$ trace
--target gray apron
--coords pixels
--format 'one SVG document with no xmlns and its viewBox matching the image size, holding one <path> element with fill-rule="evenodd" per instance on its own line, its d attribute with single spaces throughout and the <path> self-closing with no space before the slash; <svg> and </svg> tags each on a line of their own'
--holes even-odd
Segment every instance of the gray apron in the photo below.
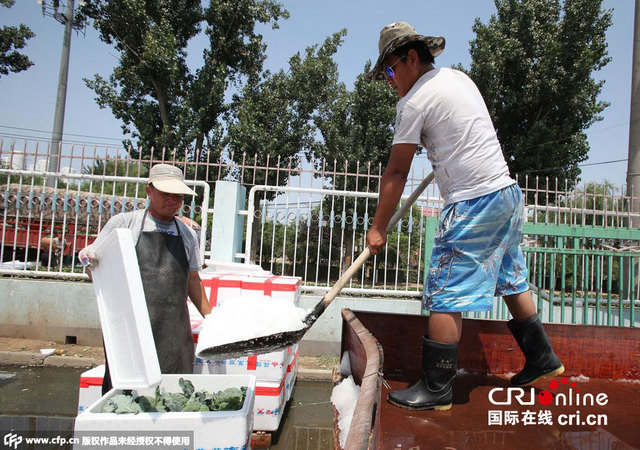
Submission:
<svg viewBox="0 0 640 450">
<path fill-rule="evenodd" d="M 179 226 L 175 223 L 179 234 L 175 236 L 153 231 L 143 232 L 147 211 L 145 211 L 138 241 L 136 245 L 136 252 L 152 330 L 159 362 L 161 373 L 186 374 L 193 373 L 194 353 L 194 345 L 186 300 L 187 296 L 189 266 Z M 103 386 L 103 394 L 112 388 L 107 360 L 106 365 Z"/>
</svg>

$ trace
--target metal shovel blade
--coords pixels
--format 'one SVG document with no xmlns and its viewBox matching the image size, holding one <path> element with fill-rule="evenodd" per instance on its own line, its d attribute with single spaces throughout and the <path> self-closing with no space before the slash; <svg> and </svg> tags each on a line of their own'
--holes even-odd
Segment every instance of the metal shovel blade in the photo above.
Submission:
<svg viewBox="0 0 640 450">
<path fill-rule="evenodd" d="M 266 336 L 262 336 L 242 341 L 228 343 L 208 348 L 202 351 L 197 355 L 201 358 L 214 360 L 233 359 L 251 355 L 268 353 L 280 350 L 290 346 L 300 341 L 310 326 L 305 326 L 304 328 L 293 331 L 281 332 Z"/>
<path fill-rule="evenodd" d="M 262 354 L 281 350 L 295 344 L 301 340 L 304 335 L 315 322 L 325 309 L 324 302 L 328 294 L 325 294 L 323 298 L 305 318 L 303 321 L 305 325 L 303 328 L 297 330 L 281 332 L 265 336 L 256 337 L 246 340 L 233 342 L 212 347 L 205 349 L 198 354 L 199 358 L 214 360 L 231 359 L 258 354 Z"/>
<path fill-rule="evenodd" d="M 304 335 L 347 283 L 367 260 L 371 254 L 368 246 L 358 257 L 328 292 L 324 295 L 322 299 L 304 319 L 304 327 L 297 330 L 280 332 L 265 336 L 256 337 L 246 340 L 233 342 L 207 348 L 198 353 L 198 357 L 213 360 L 229 359 L 256 354 L 267 353 L 283 349 L 300 341 Z M 391 231 L 406 212 L 422 193 L 435 177 L 432 171 L 412 193 L 391 218 L 387 227 L 387 232 Z"/>
</svg>

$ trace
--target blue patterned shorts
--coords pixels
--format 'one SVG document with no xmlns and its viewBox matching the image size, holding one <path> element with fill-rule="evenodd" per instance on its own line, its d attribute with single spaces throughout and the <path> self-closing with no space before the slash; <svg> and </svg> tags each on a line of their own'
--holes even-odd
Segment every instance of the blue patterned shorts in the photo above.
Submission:
<svg viewBox="0 0 640 450">
<path fill-rule="evenodd" d="M 482 311 L 492 309 L 494 297 L 522 293 L 528 290 L 528 272 L 520 245 L 522 237 L 523 204 L 522 193 L 516 183 L 496 192 L 469 200 L 448 205 L 442 210 L 423 294 L 423 311 L 448 312 Z"/>
</svg>

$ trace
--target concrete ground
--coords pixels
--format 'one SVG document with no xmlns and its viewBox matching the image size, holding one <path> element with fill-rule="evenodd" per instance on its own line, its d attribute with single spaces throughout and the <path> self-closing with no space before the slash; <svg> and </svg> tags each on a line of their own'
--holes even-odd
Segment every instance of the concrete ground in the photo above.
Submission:
<svg viewBox="0 0 640 450">
<path fill-rule="evenodd" d="M 90 368 L 104 363 L 104 351 L 102 347 L 94 347 L 70 344 L 62 344 L 51 341 L 0 337 L 0 365 L 19 366 L 40 366 L 78 368 Z M 308 381 L 332 381 L 332 370 L 339 364 L 338 358 L 330 357 L 320 357 L 298 356 L 298 372 L 297 379 Z"/>
</svg>

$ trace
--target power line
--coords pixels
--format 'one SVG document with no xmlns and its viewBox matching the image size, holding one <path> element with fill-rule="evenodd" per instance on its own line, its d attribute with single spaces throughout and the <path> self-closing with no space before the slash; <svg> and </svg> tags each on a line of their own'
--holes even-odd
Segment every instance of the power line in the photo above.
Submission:
<svg viewBox="0 0 640 450">
<path fill-rule="evenodd" d="M 96 142 L 81 140 L 76 140 L 62 139 L 61 143 L 66 144 L 91 145 L 110 147 L 118 146 L 117 144 L 100 142 Z M 11 138 L 25 139 L 30 140 L 40 141 L 46 143 L 46 141 L 43 137 L 39 136 L 26 135 L 12 134 L 8 134 L 0 132 L 0 137 Z"/>
<path fill-rule="evenodd" d="M 628 161 L 628 159 L 626 157 L 625 159 L 613 160 L 601 162 L 594 163 L 580 164 L 577 166 L 580 167 L 591 166 L 595 165 L 599 165 L 615 163 Z"/>
<path fill-rule="evenodd" d="M 100 136 L 87 135 L 70 133 L 65 133 L 65 135 L 70 136 L 84 137 L 96 139 L 119 140 L 123 140 L 123 138 L 116 138 Z M 24 131 L 28 131 L 40 133 L 50 133 L 50 131 L 26 128 L 3 125 L 0 124 L 0 128 L 5 128 L 19 130 Z"/>
</svg>

